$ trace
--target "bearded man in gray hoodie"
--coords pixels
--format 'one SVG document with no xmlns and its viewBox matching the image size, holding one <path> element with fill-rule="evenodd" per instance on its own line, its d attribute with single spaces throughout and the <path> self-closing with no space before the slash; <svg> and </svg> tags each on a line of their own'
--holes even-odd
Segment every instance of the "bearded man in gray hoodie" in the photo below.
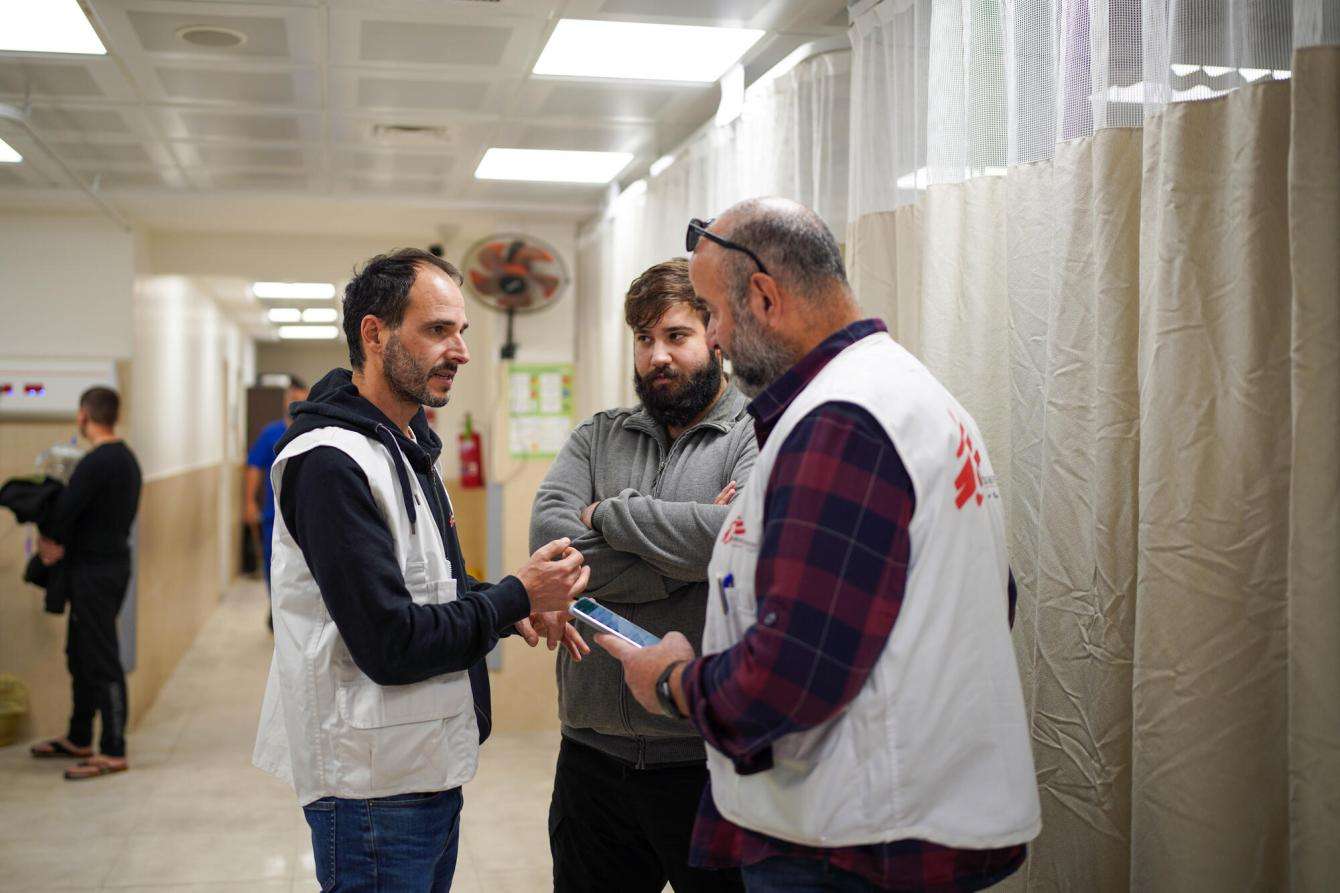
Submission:
<svg viewBox="0 0 1340 893">
<path fill-rule="evenodd" d="M 534 544 L 568 536 L 584 556 L 591 574 L 586 593 L 655 635 L 678 629 L 700 644 L 707 601 L 706 572 L 714 541 L 737 490 L 745 485 L 758 451 L 744 396 L 725 380 L 718 357 L 706 340 L 708 309 L 689 282 L 687 260 L 675 259 L 652 266 L 631 284 L 625 303 L 625 318 L 634 336 L 634 379 L 640 406 L 602 411 L 579 426 L 563 449 L 536 495 L 529 537 Z M 557 668 L 562 737 L 549 820 L 556 892 L 612 890 L 659 893 L 668 881 L 678 893 L 743 889 L 738 872 L 689 868 L 688 853 L 694 820 L 707 779 L 704 744 L 689 722 L 645 711 L 626 689 L 619 663 L 598 649 L 578 663 L 561 650 Z"/>
</svg>

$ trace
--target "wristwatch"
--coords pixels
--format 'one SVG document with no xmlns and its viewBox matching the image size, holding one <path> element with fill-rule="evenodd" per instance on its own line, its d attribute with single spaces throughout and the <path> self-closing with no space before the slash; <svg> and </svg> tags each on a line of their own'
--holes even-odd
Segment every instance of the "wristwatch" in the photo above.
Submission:
<svg viewBox="0 0 1340 893">
<path fill-rule="evenodd" d="M 680 710 L 673 697 L 670 685 L 670 679 L 675 669 L 687 661 L 676 661 L 667 666 L 660 675 L 656 683 L 655 689 L 658 702 L 664 715 L 674 719 L 683 719 L 687 718 Z"/>
</svg>

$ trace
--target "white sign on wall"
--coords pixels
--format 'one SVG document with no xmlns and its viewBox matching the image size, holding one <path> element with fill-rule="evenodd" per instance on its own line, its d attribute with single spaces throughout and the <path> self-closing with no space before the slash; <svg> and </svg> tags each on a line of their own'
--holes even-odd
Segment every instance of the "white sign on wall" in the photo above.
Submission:
<svg viewBox="0 0 1340 893">
<path fill-rule="evenodd" d="M 51 360 L 32 358 L 0 360 L 0 418 L 22 418 L 52 420 L 74 419 L 80 395 L 88 388 L 99 385 L 116 388 L 116 375 L 114 362 L 110 360 Z"/>
</svg>

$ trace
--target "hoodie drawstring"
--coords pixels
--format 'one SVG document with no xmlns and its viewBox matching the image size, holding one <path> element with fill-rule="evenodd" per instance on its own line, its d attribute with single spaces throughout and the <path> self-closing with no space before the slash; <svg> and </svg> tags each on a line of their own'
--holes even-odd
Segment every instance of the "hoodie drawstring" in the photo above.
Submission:
<svg viewBox="0 0 1340 893">
<path fill-rule="evenodd" d="M 395 465 L 411 527 L 411 533 L 416 532 L 416 519 L 417 515 L 414 503 L 413 491 L 403 455 L 396 441 L 395 434 L 385 425 L 378 423 L 375 430 L 380 441 L 394 459 Z"/>
</svg>

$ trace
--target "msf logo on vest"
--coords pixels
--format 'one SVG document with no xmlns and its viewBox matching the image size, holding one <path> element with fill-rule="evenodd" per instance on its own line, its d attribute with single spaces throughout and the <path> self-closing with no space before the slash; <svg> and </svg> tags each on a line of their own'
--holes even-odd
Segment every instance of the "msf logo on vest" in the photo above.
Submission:
<svg viewBox="0 0 1340 893">
<path fill-rule="evenodd" d="M 955 456 L 955 462 L 961 461 L 962 465 L 954 481 L 956 493 L 955 498 L 955 508 L 961 510 L 970 503 L 981 506 L 986 498 L 1000 498 L 994 475 L 983 474 L 981 464 L 981 454 L 964 425 L 950 412 L 950 416 L 957 427 L 959 434 Z"/>
<path fill-rule="evenodd" d="M 733 540 L 742 539 L 746 532 L 746 527 L 743 519 L 737 517 L 733 522 L 726 527 L 721 539 L 722 544 L 730 544 Z"/>
</svg>

